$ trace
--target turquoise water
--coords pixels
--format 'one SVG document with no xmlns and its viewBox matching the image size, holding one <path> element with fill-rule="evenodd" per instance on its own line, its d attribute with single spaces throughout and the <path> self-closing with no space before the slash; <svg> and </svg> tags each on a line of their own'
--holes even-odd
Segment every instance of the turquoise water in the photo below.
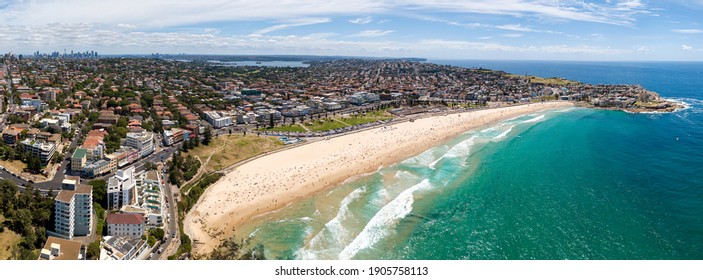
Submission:
<svg viewBox="0 0 703 280">
<path fill-rule="evenodd" d="M 266 258 L 279 259 L 703 259 L 703 103 L 697 96 L 696 82 L 691 82 L 690 91 L 666 92 L 690 104 L 688 109 L 668 114 L 639 114 L 578 108 L 535 113 L 469 132 L 407 160 L 299 202 L 257 220 L 244 229 L 252 244 L 264 244 Z M 677 83 L 678 90 L 686 89 L 686 83 Z"/>
</svg>

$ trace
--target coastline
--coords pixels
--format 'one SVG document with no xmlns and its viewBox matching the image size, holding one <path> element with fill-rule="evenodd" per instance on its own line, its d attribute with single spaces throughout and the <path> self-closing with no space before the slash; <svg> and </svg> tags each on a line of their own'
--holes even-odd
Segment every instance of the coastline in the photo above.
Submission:
<svg viewBox="0 0 703 280">
<path fill-rule="evenodd" d="M 209 187 L 184 219 L 184 229 L 194 242 L 193 252 L 200 256 L 208 254 L 226 238 L 234 234 L 237 227 L 255 217 L 281 208 L 297 200 L 314 194 L 339 184 L 348 179 L 375 171 L 382 166 L 389 166 L 451 139 L 469 130 L 527 114 L 548 109 L 576 106 L 570 102 L 547 102 L 450 114 L 443 116 L 434 116 L 362 131 L 304 145 L 270 154 L 253 160 L 236 167 L 216 183 Z"/>
</svg>

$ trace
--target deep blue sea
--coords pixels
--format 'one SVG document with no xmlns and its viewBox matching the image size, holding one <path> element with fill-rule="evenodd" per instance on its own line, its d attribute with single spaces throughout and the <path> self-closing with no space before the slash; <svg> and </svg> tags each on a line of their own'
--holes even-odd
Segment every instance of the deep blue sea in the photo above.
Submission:
<svg viewBox="0 0 703 280">
<path fill-rule="evenodd" d="M 251 223 L 246 231 L 251 243 L 264 245 L 266 258 L 278 259 L 703 259 L 703 78 L 703 63 L 667 62 L 548 62 L 504 61 L 429 61 L 434 63 L 499 70 L 517 74 L 550 77 L 556 76 L 588 83 L 616 83 L 639 84 L 666 97 L 687 103 L 687 109 L 665 114 L 633 114 L 617 111 L 576 108 L 538 112 L 472 131 L 395 165 L 379 169 L 376 173 L 341 185 L 327 192 L 291 205 Z"/>
</svg>

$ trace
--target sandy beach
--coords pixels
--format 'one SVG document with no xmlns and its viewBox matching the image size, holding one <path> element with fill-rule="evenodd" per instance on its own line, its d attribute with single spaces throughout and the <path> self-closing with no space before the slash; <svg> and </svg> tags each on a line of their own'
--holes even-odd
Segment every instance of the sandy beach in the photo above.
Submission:
<svg viewBox="0 0 703 280">
<path fill-rule="evenodd" d="M 411 157 L 451 139 L 469 130 L 541 110 L 574 106 L 569 102 L 548 102 L 430 117 L 391 125 L 315 142 L 261 157 L 236 167 L 229 173 L 207 189 L 198 202 L 186 216 L 184 222 L 185 231 L 194 242 L 193 253 L 197 255 L 207 254 L 220 244 L 222 240 L 232 236 L 236 227 L 254 217 L 278 209 L 298 199 L 309 196 L 336 185 L 352 177 L 372 172 L 383 166 L 388 166 Z"/>
</svg>

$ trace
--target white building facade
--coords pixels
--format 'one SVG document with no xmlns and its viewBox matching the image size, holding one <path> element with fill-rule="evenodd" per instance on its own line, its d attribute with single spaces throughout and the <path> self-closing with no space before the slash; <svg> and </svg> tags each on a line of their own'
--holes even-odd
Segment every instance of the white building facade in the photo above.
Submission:
<svg viewBox="0 0 703 280">
<path fill-rule="evenodd" d="M 126 137 L 126 141 L 125 145 L 136 149 L 139 151 L 140 157 L 144 157 L 154 152 L 155 149 L 154 144 L 154 133 L 145 131 L 139 132 L 131 132 L 127 133 Z"/>
<path fill-rule="evenodd" d="M 117 171 L 117 174 L 109 179 L 107 188 L 108 204 L 108 209 L 118 209 L 125 205 L 130 205 L 132 202 L 134 188 L 136 185 L 135 174 L 135 169 L 133 166 L 126 169 L 121 169 Z"/>
<path fill-rule="evenodd" d="M 213 111 L 207 111 L 205 112 L 204 112 L 206 120 L 207 121 L 214 127 L 216 128 L 220 128 L 232 125 L 232 117 L 230 116 L 222 116 L 219 112 Z"/>
<path fill-rule="evenodd" d="M 144 218 L 142 214 L 132 213 L 112 213 L 108 215 L 106 221 L 108 229 L 107 235 L 111 236 L 128 236 L 139 237 L 144 234 Z"/>
<path fill-rule="evenodd" d="M 55 199 L 55 232 L 69 240 L 76 236 L 87 236 L 91 234 L 92 214 L 93 210 L 92 205 L 92 185 L 74 185 L 74 189 L 67 189 L 61 190 Z"/>
</svg>

